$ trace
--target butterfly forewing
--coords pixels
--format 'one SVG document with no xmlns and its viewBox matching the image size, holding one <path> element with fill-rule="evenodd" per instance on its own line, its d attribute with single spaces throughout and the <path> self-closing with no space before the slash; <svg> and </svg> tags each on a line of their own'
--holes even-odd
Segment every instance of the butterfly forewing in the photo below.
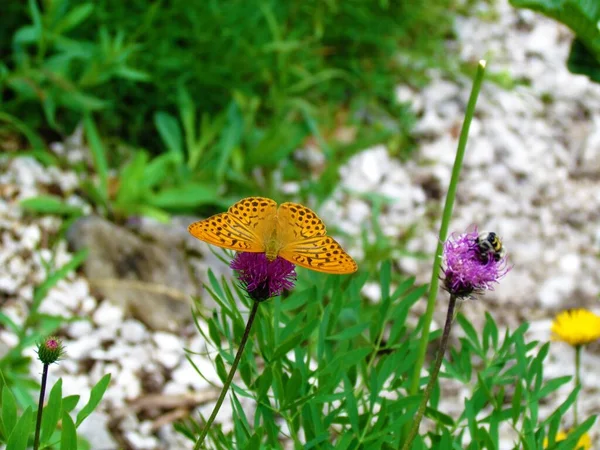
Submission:
<svg viewBox="0 0 600 450">
<path fill-rule="evenodd" d="M 302 205 L 294 203 L 287 202 L 280 205 L 277 212 L 278 220 L 278 236 L 282 242 L 286 243 L 300 240 L 317 236 L 326 236 L 326 230 L 325 225 L 322 221 L 312 210 Z"/>
<path fill-rule="evenodd" d="M 261 238 L 258 237 L 254 231 L 234 219 L 227 213 L 222 213 L 210 217 L 204 220 L 193 223 L 188 227 L 188 231 L 196 238 L 217 246 L 238 251 L 253 252 L 259 252 L 264 251 L 264 246 Z"/>
<path fill-rule="evenodd" d="M 272 200 L 259 197 L 249 197 L 241 200 L 230 207 L 227 213 L 218 214 L 201 221 L 191 224 L 188 229 L 193 236 L 214 245 L 238 251 L 253 252 L 265 252 L 265 236 L 269 235 L 269 227 L 273 230 L 277 204 Z"/>
</svg>

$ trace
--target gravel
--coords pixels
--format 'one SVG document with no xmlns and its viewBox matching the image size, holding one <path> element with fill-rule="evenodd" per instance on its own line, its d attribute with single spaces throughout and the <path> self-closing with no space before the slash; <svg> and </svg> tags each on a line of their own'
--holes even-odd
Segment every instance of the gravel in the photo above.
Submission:
<svg viewBox="0 0 600 450">
<path fill-rule="evenodd" d="M 505 0 L 495 2 L 494 22 L 473 18 L 459 19 L 457 26 L 462 60 L 474 63 L 484 56 L 489 60 L 487 80 L 482 89 L 472 127 L 451 228 L 459 232 L 474 224 L 501 234 L 514 267 L 505 282 L 479 302 L 471 302 L 462 309 L 479 327 L 486 309 L 503 325 L 514 328 L 525 320 L 531 321 L 529 338 L 548 341 L 551 319 L 557 311 L 572 307 L 588 307 L 595 311 L 600 287 L 600 129 L 600 86 L 581 76 L 570 74 L 565 66 L 572 34 L 564 27 L 533 12 L 513 10 Z M 80 408 L 91 388 L 106 372 L 114 378 L 100 407 L 79 430 L 99 449 L 125 447 L 138 449 L 191 448 L 191 443 L 173 431 L 169 423 L 161 425 L 163 414 L 177 410 L 177 406 L 163 406 L 166 399 L 209 414 L 215 389 L 197 374 L 185 358 L 184 347 L 201 353 L 207 346 L 192 327 L 178 333 L 152 330 L 106 298 L 94 296 L 85 277 L 73 272 L 50 291 L 41 311 L 81 319 L 68 324 L 63 333 L 69 357 L 50 370 L 51 383 L 62 376 L 64 394 L 81 394 Z M 405 242 L 411 254 L 432 254 L 437 242 L 438 217 L 450 176 L 460 128 L 472 80 L 459 77 L 455 81 L 432 72 L 432 82 L 420 92 L 401 84 L 396 91 L 398 101 L 410 101 L 419 117 L 416 129 L 419 153 L 406 164 L 397 160 L 381 145 L 357 154 L 341 170 L 341 185 L 320 212 L 326 222 L 336 223 L 349 236 L 358 238 L 373 208 L 369 195 L 376 194 L 391 199 L 382 208 L 379 226 L 390 239 Z M 0 294 L 4 313 L 18 324 L 22 323 L 35 286 L 44 281 L 48 260 L 58 267 L 71 259 L 64 240 L 49 251 L 49 243 L 62 223 L 55 217 L 32 218 L 18 207 L 19 200 L 50 192 L 56 185 L 71 203 L 90 209 L 75 193 L 79 181 L 74 173 L 44 166 L 29 158 L 0 158 L 0 265 Z M 571 348 L 560 343 L 552 343 L 546 371 L 548 377 L 571 375 Z M 396 268 L 427 283 L 431 262 L 404 254 L 393 255 Z M 584 351 L 582 382 L 587 393 L 600 389 L 600 380 L 596 375 L 600 356 Z M 86 152 L 77 150 L 82 138 L 77 134 L 68 142 L 53 146 L 59 152 L 69 147 L 68 157 L 74 161 L 87 160 Z M 209 381 L 219 384 L 211 358 L 195 355 L 193 360 Z M 599 406 L 593 395 L 581 395 L 580 416 L 598 412 Z M 455 389 L 441 408 L 453 413 L 462 403 L 462 389 Z M 16 343 L 14 334 L 4 329 L 0 333 L 0 352 Z M 547 414 L 571 389 L 567 384 L 540 414 Z M 489 80 L 509 77 L 517 86 L 507 90 Z M 376 283 L 365 286 L 365 294 L 375 302 L 380 297 Z M 351 252 L 361 258 L 360 239 L 347 239 Z M 311 148 L 298 156 L 310 161 L 319 160 L 320 153 Z M 157 402 L 154 407 L 135 409 L 134 404 L 142 398 Z M 226 401 L 218 419 L 228 424 L 231 414 Z M 36 378 L 42 369 L 37 360 L 30 368 Z M 511 435 L 506 433 L 503 448 L 511 448 Z M 440 307 L 435 322 L 442 323 L 444 311 Z M 297 187 L 288 182 L 285 192 L 295 192 Z"/>
</svg>

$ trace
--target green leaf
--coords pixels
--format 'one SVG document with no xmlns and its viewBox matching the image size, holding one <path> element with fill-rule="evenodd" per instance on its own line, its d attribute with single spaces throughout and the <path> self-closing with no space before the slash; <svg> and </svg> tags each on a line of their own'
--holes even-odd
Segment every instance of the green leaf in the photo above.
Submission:
<svg viewBox="0 0 600 450">
<path fill-rule="evenodd" d="M 570 72 L 588 76 L 593 81 L 600 83 L 600 62 L 588 49 L 580 39 L 577 38 L 573 40 L 567 62 L 567 66 Z"/>
<path fill-rule="evenodd" d="M 64 412 L 62 418 L 62 429 L 60 445 L 60 450 L 77 450 L 77 440 L 76 427 L 70 415 L 66 412 Z"/>
<path fill-rule="evenodd" d="M 111 378 L 111 374 L 105 374 L 92 389 L 90 393 L 90 398 L 88 402 L 77 415 L 76 426 L 77 428 L 83 421 L 83 420 L 91 414 L 97 406 L 101 400 L 110 382 Z"/>
<path fill-rule="evenodd" d="M 223 383 L 226 381 L 228 374 L 224 364 L 223 357 L 222 359 L 221 355 L 217 355 L 215 359 L 215 361 L 217 373 L 219 377 Z"/>
<path fill-rule="evenodd" d="M 149 199 L 149 203 L 156 207 L 167 209 L 186 209 L 213 203 L 217 194 L 217 186 L 213 186 L 197 183 L 190 183 L 182 186 L 171 188 L 165 188 Z"/>
<path fill-rule="evenodd" d="M 63 411 L 67 412 L 71 412 L 77 405 L 80 399 L 80 395 L 69 395 L 71 396 L 64 397 L 62 400 L 62 405 Z"/>
<path fill-rule="evenodd" d="M 0 111 L 0 121 L 6 122 L 13 128 L 18 131 L 25 136 L 35 151 L 40 152 L 40 154 L 45 153 L 48 155 L 53 155 L 45 150 L 45 145 L 41 137 L 37 134 L 35 130 L 26 123 L 15 117 L 3 111 Z"/>
<path fill-rule="evenodd" d="M 516 386 L 512 400 L 512 414 L 511 414 L 513 425 L 515 425 L 520 417 L 521 411 L 522 387 L 522 383 L 520 379 L 517 379 L 515 382 Z"/>
<path fill-rule="evenodd" d="M 57 34 L 61 34 L 68 31 L 77 26 L 81 23 L 93 12 L 94 6 L 92 3 L 87 3 L 72 7 L 67 15 L 60 20 L 54 27 L 53 32 Z"/>
<path fill-rule="evenodd" d="M 16 402 L 12 393 L 8 387 L 5 384 L 2 389 L 2 423 L 3 433 L 6 437 L 10 436 L 17 422 L 17 409 Z"/>
<path fill-rule="evenodd" d="M 369 327 L 369 323 L 361 323 L 363 324 L 358 324 L 347 328 L 343 331 L 335 335 L 329 336 L 326 338 L 327 340 L 338 341 L 348 340 L 357 336 L 361 334 L 365 329 Z"/>
<path fill-rule="evenodd" d="M 154 123 L 165 145 L 170 152 L 176 155 L 178 163 L 183 163 L 184 159 L 183 143 L 183 139 L 179 123 L 176 118 L 165 112 L 159 111 L 154 114 Z"/>
<path fill-rule="evenodd" d="M 139 202 L 143 197 L 146 192 L 144 181 L 145 177 L 145 172 L 148 162 L 148 157 L 147 152 L 139 151 L 134 154 L 133 159 L 122 169 L 119 177 L 120 183 L 115 203 L 121 204 L 134 203 Z"/>
<path fill-rule="evenodd" d="M 63 216 L 81 216 L 85 214 L 80 207 L 67 204 L 63 200 L 58 197 L 49 195 L 39 195 L 41 196 L 32 197 L 25 199 L 20 202 L 20 206 L 25 210 L 41 214 L 53 214 Z"/>
<path fill-rule="evenodd" d="M 59 379 L 54 385 L 50 393 L 48 403 L 44 409 L 41 428 L 41 443 L 48 442 L 55 430 L 61 415 L 62 409 L 62 379 Z"/>
<path fill-rule="evenodd" d="M 244 125 L 242 114 L 239 107 L 235 101 L 232 101 L 227 110 L 227 122 L 221 134 L 218 144 L 218 158 L 215 176 L 218 182 L 222 180 L 227 169 L 232 153 L 239 145 L 241 141 Z"/>
<path fill-rule="evenodd" d="M 98 191 L 106 203 L 109 197 L 108 188 L 108 164 L 105 149 L 100 138 L 91 114 L 87 113 L 84 118 L 84 127 L 90 151 L 91 151 L 94 162 L 95 169 L 100 181 L 99 189 Z"/>
<path fill-rule="evenodd" d="M 28 407 L 23 413 L 13 430 L 7 442 L 6 450 L 26 450 L 29 438 L 32 431 L 32 421 L 33 417 L 32 408 Z"/>
</svg>

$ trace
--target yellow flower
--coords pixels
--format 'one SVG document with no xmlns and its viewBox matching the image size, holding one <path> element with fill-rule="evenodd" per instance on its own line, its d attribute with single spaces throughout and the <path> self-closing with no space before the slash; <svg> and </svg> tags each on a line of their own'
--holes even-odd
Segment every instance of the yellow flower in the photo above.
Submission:
<svg viewBox="0 0 600 450">
<path fill-rule="evenodd" d="M 552 334 L 552 339 L 563 341 L 573 346 L 578 346 L 590 343 L 600 338 L 600 316 L 597 315 L 586 309 L 574 309 L 561 312 L 557 315 L 552 324 L 551 330 Z"/>
<path fill-rule="evenodd" d="M 575 450 L 587 450 L 591 449 L 592 444 L 591 439 L 588 433 L 586 433 L 581 436 L 576 445 Z M 555 438 L 555 442 L 564 441 L 567 437 L 567 433 L 563 432 L 564 431 L 559 431 Z M 544 438 L 544 450 L 548 445 L 548 438 Z"/>
</svg>

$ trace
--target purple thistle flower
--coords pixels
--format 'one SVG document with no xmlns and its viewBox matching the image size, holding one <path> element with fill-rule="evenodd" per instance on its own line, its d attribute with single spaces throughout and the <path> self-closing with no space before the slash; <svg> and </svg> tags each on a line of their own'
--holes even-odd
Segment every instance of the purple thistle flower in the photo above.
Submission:
<svg viewBox="0 0 600 450">
<path fill-rule="evenodd" d="M 252 299 L 259 301 L 263 301 L 281 294 L 285 290 L 289 290 L 293 289 L 296 278 L 295 265 L 278 256 L 274 261 L 269 261 L 264 253 L 258 253 L 238 252 L 230 265 L 232 269 L 237 271 L 237 276 L 241 283 Z"/>
<path fill-rule="evenodd" d="M 511 268 L 507 266 L 507 256 L 482 258 L 481 250 L 478 244 L 478 233 L 476 228 L 474 231 L 462 234 L 453 234 L 444 242 L 443 255 L 444 287 L 449 293 L 458 297 L 468 297 L 486 290 L 493 290 L 493 285 L 506 275 Z"/>
</svg>

